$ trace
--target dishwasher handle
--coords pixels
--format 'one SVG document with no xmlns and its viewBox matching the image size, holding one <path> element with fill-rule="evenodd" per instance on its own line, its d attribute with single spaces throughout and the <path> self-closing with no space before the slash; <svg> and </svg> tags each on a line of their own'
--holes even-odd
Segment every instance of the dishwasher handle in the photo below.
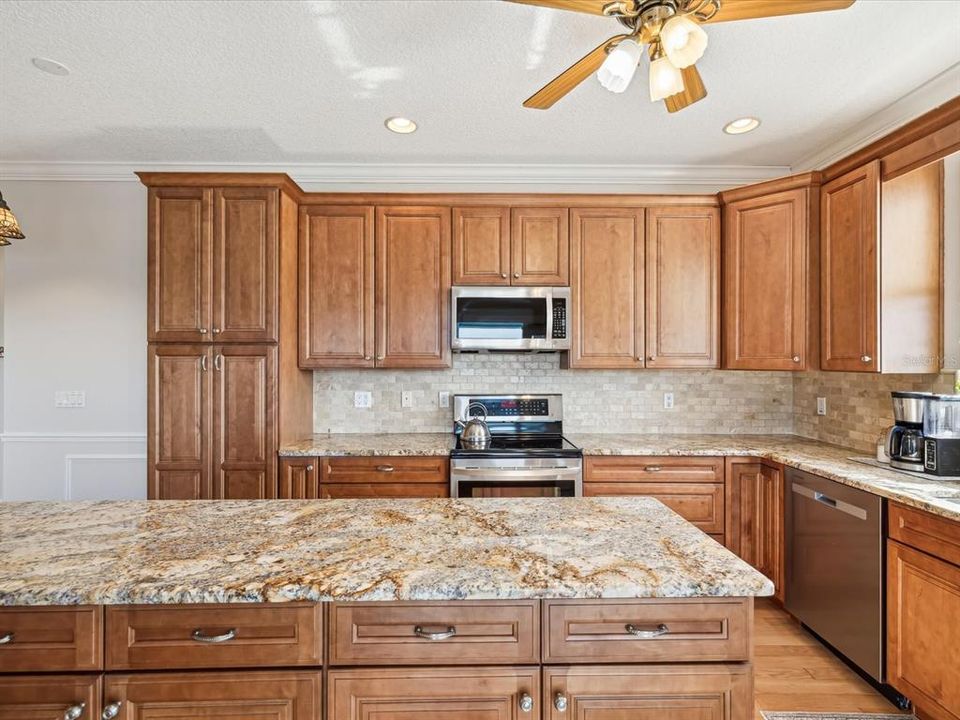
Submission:
<svg viewBox="0 0 960 720">
<path fill-rule="evenodd" d="M 868 514 L 865 509 L 847 502 L 841 500 L 837 500 L 825 494 L 795 482 L 791 484 L 791 492 L 812 500 L 832 509 L 842 512 L 862 520 L 867 520 Z"/>
</svg>

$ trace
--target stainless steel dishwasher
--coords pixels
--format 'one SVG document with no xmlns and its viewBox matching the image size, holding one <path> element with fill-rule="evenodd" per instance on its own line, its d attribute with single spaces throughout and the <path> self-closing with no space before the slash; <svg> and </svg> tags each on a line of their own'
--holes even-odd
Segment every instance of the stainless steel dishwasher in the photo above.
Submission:
<svg viewBox="0 0 960 720">
<path fill-rule="evenodd" d="M 786 474 L 786 607 L 795 617 L 878 683 L 884 682 L 884 506 L 880 497 L 821 477 L 789 468 Z"/>
</svg>

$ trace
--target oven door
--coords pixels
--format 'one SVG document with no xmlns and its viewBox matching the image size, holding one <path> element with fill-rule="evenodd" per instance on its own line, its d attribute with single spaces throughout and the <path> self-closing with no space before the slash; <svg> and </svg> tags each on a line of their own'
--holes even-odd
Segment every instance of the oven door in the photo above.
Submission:
<svg viewBox="0 0 960 720">
<path fill-rule="evenodd" d="M 526 350 L 555 351 L 568 349 L 567 312 L 569 288 L 549 288 L 455 287 L 452 291 L 452 312 L 451 346 L 456 351 L 487 350 L 521 351 Z"/>
<path fill-rule="evenodd" d="M 454 458 L 451 463 L 451 498 L 510 497 L 582 497 L 582 460 L 578 458 Z"/>
</svg>

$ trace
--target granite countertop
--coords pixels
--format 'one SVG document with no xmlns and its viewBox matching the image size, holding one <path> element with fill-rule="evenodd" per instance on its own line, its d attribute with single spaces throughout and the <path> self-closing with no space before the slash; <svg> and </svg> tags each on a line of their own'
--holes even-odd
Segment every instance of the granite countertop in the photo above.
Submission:
<svg viewBox="0 0 960 720">
<path fill-rule="evenodd" d="M 448 455 L 455 445 L 455 436 L 450 432 L 444 433 L 353 433 L 317 434 L 298 442 L 286 444 L 280 448 L 279 455 L 283 457 L 377 456 L 437 456 Z"/>
<path fill-rule="evenodd" d="M 0 503 L 0 605 L 43 605 L 351 600 L 355 601 L 488 599 L 761 596 L 773 594 L 771 581 L 653 498 L 539 498 L 464 500 L 187 501 L 137 501 Z"/>
</svg>

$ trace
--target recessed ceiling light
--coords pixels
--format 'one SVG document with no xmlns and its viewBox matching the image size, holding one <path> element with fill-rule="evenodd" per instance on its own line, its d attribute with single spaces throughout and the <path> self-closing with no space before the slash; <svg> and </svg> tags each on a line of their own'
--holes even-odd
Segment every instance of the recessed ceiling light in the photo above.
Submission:
<svg viewBox="0 0 960 720">
<path fill-rule="evenodd" d="M 760 124 L 760 120 L 754 117 L 743 117 L 730 122 L 722 129 L 725 133 L 733 135 L 742 134 L 755 130 Z"/>
<path fill-rule="evenodd" d="M 49 74 L 60 76 L 64 76 L 69 75 L 70 71 L 68 67 L 54 60 L 40 57 L 33 57 L 31 63 L 38 69 Z"/>
<path fill-rule="evenodd" d="M 384 123 L 387 128 L 393 132 L 401 134 L 408 134 L 414 132 L 417 128 L 417 124 L 413 121 L 407 118 L 401 117 L 390 117 Z"/>
</svg>

